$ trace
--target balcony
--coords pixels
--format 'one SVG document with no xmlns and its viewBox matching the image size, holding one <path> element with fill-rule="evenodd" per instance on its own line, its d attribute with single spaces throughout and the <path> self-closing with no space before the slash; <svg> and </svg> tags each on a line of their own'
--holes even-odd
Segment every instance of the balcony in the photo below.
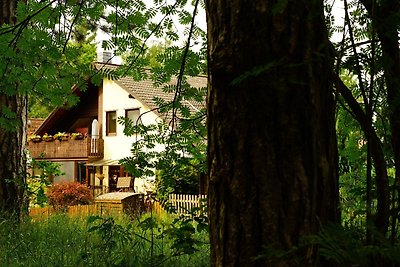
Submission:
<svg viewBox="0 0 400 267">
<path fill-rule="evenodd" d="M 74 140 L 70 139 L 65 141 L 55 140 L 51 142 L 47 142 L 43 141 L 39 142 L 34 142 L 30 141 L 28 144 L 28 149 L 32 158 L 40 158 L 42 154 L 46 159 L 69 159 L 74 158 L 87 159 L 90 161 L 102 159 L 104 156 L 104 139 L 97 139 L 85 138 L 81 140 Z"/>
</svg>

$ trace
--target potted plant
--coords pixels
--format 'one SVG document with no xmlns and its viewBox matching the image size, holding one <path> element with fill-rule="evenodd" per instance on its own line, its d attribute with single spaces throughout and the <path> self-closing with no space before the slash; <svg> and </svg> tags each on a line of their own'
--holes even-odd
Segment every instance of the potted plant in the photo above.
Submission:
<svg viewBox="0 0 400 267">
<path fill-rule="evenodd" d="M 42 139 L 40 135 L 33 134 L 28 137 L 28 141 L 31 141 L 35 143 L 40 142 L 41 142 Z"/>
<path fill-rule="evenodd" d="M 55 134 L 54 133 L 53 138 L 55 140 L 61 140 L 62 133 L 60 132 L 59 132 Z"/>
<path fill-rule="evenodd" d="M 61 140 L 64 141 L 68 141 L 70 138 L 70 134 L 66 133 L 62 133 Z"/>
<path fill-rule="evenodd" d="M 71 135 L 71 139 L 77 140 L 81 140 L 84 139 L 84 135 L 83 134 L 78 132 L 79 133 L 72 133 Z"/>
<path fill-rule="evenodd" d="M 53 135 L 53 139 L 55 140 L 57 139 L 61 141 L 66 141 L 70 138 L 69 134 L 68 134 L 64 132 L 63 133 L 59 132 L 58 133 Z"/>
<path fill-rule="evenodd" d="M 46 133 L 42 136 L 42 140 L 46 142 L 50 142 L 54 140 L 52 135 L 50 135 Z"/>
</svg>

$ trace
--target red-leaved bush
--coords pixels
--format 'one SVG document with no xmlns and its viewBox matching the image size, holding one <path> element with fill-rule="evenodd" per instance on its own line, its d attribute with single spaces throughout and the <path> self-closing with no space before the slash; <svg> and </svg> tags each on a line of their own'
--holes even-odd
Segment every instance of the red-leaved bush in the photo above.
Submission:
<svg viewBox="0 0 400 267">
<path fill-rule="evenodd" d="M 65 182 L 67 183 L 62 183 L 54 185 L 48 190 L 47 195 L 49 200 L 49 204 L 53 206 L 55 210 L 67 210 L 68 206 L 82 204 L 89 204 L 92 200 L 92 195 L 89 189 L 84 185 L 77 182 Z"/>
</svg>

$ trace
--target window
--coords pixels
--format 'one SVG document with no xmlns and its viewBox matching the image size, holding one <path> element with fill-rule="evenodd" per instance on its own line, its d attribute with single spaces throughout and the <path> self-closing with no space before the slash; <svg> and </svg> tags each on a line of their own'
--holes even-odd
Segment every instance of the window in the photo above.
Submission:
<svg viewBox="0 0 400 267">
<path fill-rule="evenodd" d="M 116 111 L 108 111 L 110 112 L 106 112 L 106 134 L 107 136 L 112 135 L 116 135 L 117 120 L 117 116 Z"/>
<path fill-rule="evenodd" d="M 54 178 L 54 182 L 55 184 L 65 182 L 72 182 L 74 181 L 75 171 L 75 162 L 73 161 L 63 161 L 59 162 L 60 164 L 60 170 L 62 173 L 61 175 L 57 176 Z"/>
<path fill-rule="evenodd" d="M 76 169 L 77 173 L 76 177 L 76 181 L 82 184 L 86 183 L 86 162 L 82 162 L 78 161 L 80 162 L 76 162 Z"/>
<path fill-rule="evenodd" d="M 132 121 L 133 125 L 140 124 L 142 124 L 141 118 L 139 118 L 140 114 L 140 110 L 138 108 L 136 109 L 129 109 L 125 111 L 125 118 L 129 118 Z"/>
</svg>

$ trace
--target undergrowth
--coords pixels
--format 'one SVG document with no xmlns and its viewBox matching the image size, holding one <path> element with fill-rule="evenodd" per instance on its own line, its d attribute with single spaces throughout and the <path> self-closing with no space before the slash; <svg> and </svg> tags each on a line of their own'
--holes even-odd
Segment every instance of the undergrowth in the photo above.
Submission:
<svg viewBox="0 0 400 267">
<path fill-rule="evenodd" d="M 133 220 L 126 217 L 103 217 L 91 216 L 85 219 L 73 218 L 62 214 L 51 216 L 47 220 L 37 221 L 26 221 L 16 225 L 6 220 L 0 221 L 0 266 L 137 266 L 166 266 L 192 266 L 200 267 L 209 265 L 209 253 L 208 232 L 196 229 L 196 223 L 190 222 L 193 228 L 187 225 L 179 227 L 173 218 L 166 216 L 161 218 L 147 215 Z"/>
<path fill-rule="evenodd" d="M 371 245 L 366 245 L 363 233 L 359 229 L 346 227 L 336 224 L 328 224 L 317 234 L 302 237 L 298 246 L 294 246 L 289 250 L 283 250 L 277 249 L 271 246 L 265 246 L 263 251 L 255 260 L 264 259 L 272 266 L 280 266 L 281 262 L 289 262 L 289 266 L 348 267 L 379 267 L 383 266 L 388 267 L 396 267 L 400 266 L 400 247 L 399 243 L 392 244 L 384 237 L 379 237 L 377 232 L 376 237 L 375 244 Z M 316 258 L 311 257 L 310 251 L 316 251 Z"/>
</svg>

